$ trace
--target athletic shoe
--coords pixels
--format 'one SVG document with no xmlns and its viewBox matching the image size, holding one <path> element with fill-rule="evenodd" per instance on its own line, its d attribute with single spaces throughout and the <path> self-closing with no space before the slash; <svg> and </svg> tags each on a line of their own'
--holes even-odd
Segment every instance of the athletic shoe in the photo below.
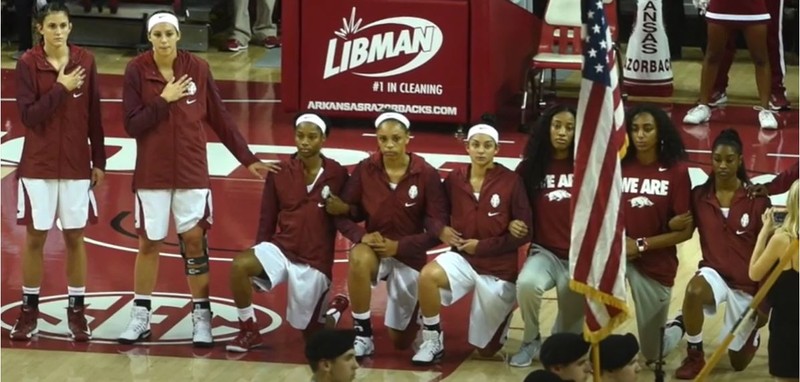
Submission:
<svg viewBox="0 0 800 382">
<path fill-rule="evenodd" d="M 251 318 L 246 321 L 239 320 L 240 331 L 236 338 L 229 343 L 226 347 L 227 351 L 232 352 L 243 353 L 255 348 L 262 346 L 263 342 L 262 338 L 254 319 Z"/>
<path fill-rule="evenodd" d="M 67 308 L 68 325 L 70 337 L 77 342 L 88 342 L 91 338 L 91 331 L 89 327 L 85 315 L 83 306 L 78 308 Z"/>
<path fill-rule="evenodd" d="M 15 323 L 10 332 L 10 339 L 17 341 L 29 341 L 32 337 L 34 335 L 38 333 L 38 317 L 39 313 L 38 309 L 23 305 L 20 310 L 20 313 Z"/>
<path fill-rule="evenodd" d="M 711 108 L 721 106 L 727 103 L 728 99 L 726 92 L 724 90 L 720 91 L 715 91 L 710 98 L 708 106 L 713 107 Z"/>
<path fill-rule="evenodd" d="M 702 105 L 702 104 L 694 107 L 688 111 L 683 120 L 684 123 L 689 124 L 700 124 L 710 121 L 711 111 L 708 105 Z"/>
<path fill-rule="evenodd" d="M 702 370 L 705 365 L 704 352 L 700 350 L 692 349 L 688 349 L 686 358 L 682 362 L 680 367 L 676 371 L 675 375 L 677 379 L 690 380 L 694 379 Z"/>
<path fill-rule="evenodd" d="M 759 111 L 758 117 L 761 129 L 771 129 L 773 130 L 778 128 L 778 124 L 776 118 L 775 120 L 774 111 L 769 110 L 759 107 L 754 108 Z"/>
<path fill-rule="evenodd" d="M 790 106 L 790 103 L 786 96 L 785 91 L 781 92 L 778 92 L 771 95 L 769 104 L 771 109 L 774 111 L 782 111 L 789 110 Z"/>
<path fill-rule="evenodd" d="M 358 358 L 370 356 L 374 354 L 375 348 L 372 337 L 355 336 L 354 346 L 355 356 Z"/>
<path fill-rule="evenodd" d="M 422 330 L 423 342 L 420 348 L 412 358 L 412 363 L 415 365 L 424 366 L 438 363 L 444 357 L 443 332 L 432 330 Z"/>
<path fill-rule="evenodd" d="M 208 309 L 196 309 L 192 312 L 193 330 L 193 345 L 196 347 L 213 347 L 213 337 L 211 328 L 212 312 Z"/>
<path fill-rule="evenodd" d="M 331 300 L 328 306 L 328 309 L 325 314 L 326 326 L 328 328 L 334 328 L 337 324 L 342 314 L 349 306 L 349 300 L 346 296 L 342 294 L 338 294 Z"/>
<path fill-rule="evenodd" d="M 151 334 L 150 321 L 150 312 L 147 308 L 140 306 L 133 306 L 131 313 L 131 319 L 126 328 L 118 338 L 118 342 L 122 344 L 133 344 L 141 340 L 149 338 Z"/>
<path fill-rule="evenodd" d="M 240 42 L 234 39 L 231 39 L 227 40 L 223 48 L 226 51 L 233 52 L 237 52 L 241 51 L 246 50 L 248 49 L 248 45 Z"/>
<path fill-rule="evenodd" d="M 528 342 L 523 343 L 517 353 L 512 356 L 509 362 L 510 365 L 516 367 L 527 367 L 531 365 L 534 359 L 539 359 L 539 355 L 541 347 L 541 340 L 535 340 Z"/>
</svg>

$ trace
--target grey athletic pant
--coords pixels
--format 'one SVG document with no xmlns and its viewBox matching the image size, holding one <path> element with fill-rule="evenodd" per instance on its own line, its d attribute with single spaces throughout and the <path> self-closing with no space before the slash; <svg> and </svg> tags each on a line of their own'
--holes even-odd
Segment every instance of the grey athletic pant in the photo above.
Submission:
<svg viewBox="0 0 800 382">
<path fill-rule="evenodd" d="M 660 328 L 666 324 L 671 296 L 671 288 L 664 285 L 640 272 L 632 263 L 628 261 L 626 274 L 634 301 L 641 352 L 645 357 L 647 361 L 653 361 L 658 359 L 660 340 Z"/>
<path fill-rule="evenodd" d="M 547 291 L 555 287 L 557 295 L 558 313 L 552 333 L 567 332 L 582 333 L 584 321 L 584 310 L 585 300 L 584 296 L 573 291 L 569 287 L 570 274 L 568 260 L 562 260 L 548 250 L 534 243 L 530 248 L 528 256 L 517 279 L 517 299 L 525 326 L 523 337 L 523 342 L 529 342 L 540 335 L 540 312 L 542 301 L 542 295 Z"/>
</svg>

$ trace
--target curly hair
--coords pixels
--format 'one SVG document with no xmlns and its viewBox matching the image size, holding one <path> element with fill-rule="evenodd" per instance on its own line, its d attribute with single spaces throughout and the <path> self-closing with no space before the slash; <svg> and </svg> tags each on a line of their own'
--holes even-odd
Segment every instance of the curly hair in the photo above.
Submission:
<svg viewBox="0 0 800 382">
<path fill-rule="evenodd" d="M 630 143 L 634 140 L 632 135 L 633 121 L 639 114 L 647 113 L 651 115 L 655 122 L 659 141 L 658 160 L 664 166 L 669 167 L 687 158 L 686 150 L 679 133 L 671 119 L 664 110 L 654 105 L 648 104 L 643 104 L 633 108 L 627 113 L 626 126 L 628 136 Z M 628 149 L 623 161 L 635 160 L 637 152 L 635 145 L 631 144 Z"/>
<path fill-rule="evenodd" d="M 533 198 L 537 190 L 541 187 L 541 183 L 545 177 L 547 169 L 552 161 L 553 153 L 550 131 L 552 119 L 556 115 L 563 112 L 568 112 L 575 116 L 576 112 L 574 108 L 563 105 L 554 105 L 543 113 L 530 133 L 529 137 L 523 152 L 523 158 L 518 168 L 529 196 Z M 574 154 L 574 140 L 570 142 L 569 153 L 569 158 L 572 159 Z"/>
</svg>

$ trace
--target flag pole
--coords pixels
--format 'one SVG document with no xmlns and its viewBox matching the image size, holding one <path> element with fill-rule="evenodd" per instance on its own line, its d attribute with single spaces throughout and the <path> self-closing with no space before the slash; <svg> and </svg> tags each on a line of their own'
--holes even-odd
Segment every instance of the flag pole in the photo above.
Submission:
<svg viewBox="0 0 800 382">
<path fill-rule="evenodd" d="M 600 382 L 601 380 L 600 354 L 599 351 L 599 343 L 592 343 L 592 347 L 593 379 L 594 382 Z"/>
<path fill-rule="evenodd" d="M 751 301 L 747 311 L 739 318 L 734 327 L 728 334 L 701 371 L 694 380 L 701 382 L 705 380 L 713 369 L 715 365 L 719 362 L 723 354 L 733 340 L 737 331 L 741 329 L 742 324 L 748 321 L 756 312 L 760 304 L 783 271 L 783 269 L 791 260 L 792 256 L 798 245 L 798 241 L 794 240 L 791 244 L 784 255 L 781 258 L 778 264 L 771 272 L 762 286 Z M 757 328 L 752 329 L 757 331 Z"/>
</svg>

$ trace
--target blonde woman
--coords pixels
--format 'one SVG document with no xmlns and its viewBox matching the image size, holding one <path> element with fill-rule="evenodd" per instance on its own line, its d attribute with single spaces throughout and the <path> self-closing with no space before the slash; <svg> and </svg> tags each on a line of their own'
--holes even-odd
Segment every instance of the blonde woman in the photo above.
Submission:
<svg viewBox="0 0 800 382">
<path fill-rule="evenodd" d="M 785 253 L 792 248 L 792 259 L 783 269 L 777 280 L 768 293 L 767 298 L 772 310 L 769 326 L 771 335 L 768 343 L 769 373 L 779 381 L 797 380 L 800 368 L 798 350 L 800 346 L 798 342 L 800 323 L 798 312 L 798 271 L 799 267 L 797 242 L 798 238 L 798 181 L 795 180 L 789 190 L 786 205 L 786 211 L 779 211 L 771 207 L 762 215 L 763 225 L 750 261 L 749 276 L 753 281 L 760 281 L 766 277 L 770 271 Z M 780 217 L 785 213 L 782 223 Z"/>
</svg>

